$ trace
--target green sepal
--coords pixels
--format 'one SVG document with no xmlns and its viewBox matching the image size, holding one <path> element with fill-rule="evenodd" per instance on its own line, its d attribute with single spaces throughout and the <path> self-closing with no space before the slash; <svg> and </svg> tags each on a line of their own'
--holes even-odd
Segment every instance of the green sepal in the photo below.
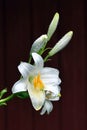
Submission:
<svg viewBox="0 0 87 130">
<path fill-rule="evenodd" d="M 29 98 L 29 96 L 28 92 L 18 92 L 20 93 L 16 93 L 16 96 L 22 99 Z"/>
</svg>

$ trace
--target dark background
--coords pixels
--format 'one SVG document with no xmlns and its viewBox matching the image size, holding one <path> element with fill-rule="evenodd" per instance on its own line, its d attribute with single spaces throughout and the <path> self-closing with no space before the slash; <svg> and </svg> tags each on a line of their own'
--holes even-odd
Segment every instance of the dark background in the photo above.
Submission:
<svg viewBox="0 0 87 130">
<path fill-rule="evenodd" d="M 52 19 L 55 12 L 59 12 L 60 18 L 59 25 L 54 35 L 49 44 L 49 46 L 53 46 L 67 31 L 74 30 L 74 34 L 72 39 L 70 43 L 65 49 L 54 56 L 52 62 L 48 62 L 47 65 L 56 68 L 60 69 L 60 76 L 62 80 L 61 89 L 62 96 L 59 102 L 54 102 L 54 108 L 50 115 L 40 116 L 39 112 L 36 112 L 33 108 L 31 104 L 30 99 L 23 100 L 16 98 L 8 103 L 7 107 L 0 107 L 0 130 L 58 130 L 87 130 L 87 90 L 87 68 L 86 70 L 87 62 L 86 58 L 87 52 L 87 10 L 86 12 L 87 5 L 86 0 L 0 0 L 0 90 L 6 87 L 8 88 L 8 94 L 10 94 L 12 85 L 19 79 L 20 75 L 17 69 L 18 64 L 22 61 L 28 61 L 29 52 L 32 42 L 41 35 L 46 33 L 49 25 Z"/>
</svg>

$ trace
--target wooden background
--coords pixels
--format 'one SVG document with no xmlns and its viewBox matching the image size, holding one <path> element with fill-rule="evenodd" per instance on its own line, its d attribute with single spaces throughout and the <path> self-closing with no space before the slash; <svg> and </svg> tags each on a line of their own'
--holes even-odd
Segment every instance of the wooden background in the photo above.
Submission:
<svg viewBox="0 0 87 130">
<path fill-rule="evenodd" d="M 87 56 L 86 58 L 87 52 L 87 10 L 86 12 L 87 5 L 86 0 L 0 0 L 0 90 L 6 87 L 8 88 L 8 94 L 10 94 L 12 85 L 19 79 L 20 75 L 17 69 L 18 64 L 22 61 L 27 61 L 29 53 L 30 48 L 33 41 L 41 35 L 47 33 L 48 26 L 52 19 L 55 12 L 59 12 L 60 18 L 59 25 L 56 32 L 53 37 L 49 43 L 49 46 L 53 46 L 67 31 L 74 30 L 74 34 L 72 39 L 70 43 L 64 50 L 60 52 L 55 56 L 53 58 L 52 62 L 47 63 L 47 65 L 56 68 L 60 69 L 60 76 L 62 80 L 61 89 L 62 96 L 59 102 L 54 102 L 54 108 L 52 112 L 48 117 L 48 115 L 40 116 L 39 112 L 36 112 L 31 105 L 30 99 L 23 100 L 16 98 L 8 103 L 7 107 L 0 107 L 0 130 L 58 130 L 87 130 L 87 72 Z"/>
</svg>

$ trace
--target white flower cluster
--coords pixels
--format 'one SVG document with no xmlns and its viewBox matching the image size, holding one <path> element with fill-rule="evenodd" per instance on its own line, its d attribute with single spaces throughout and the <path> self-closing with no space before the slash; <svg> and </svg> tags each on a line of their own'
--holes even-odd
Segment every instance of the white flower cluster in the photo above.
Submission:
<svg viewBox="0 0 87 130">
<path fill-rule="evenodd" d="M 73 32 L 71 31 L 70 31 L 61 38 L 51 50 L 50 50 L 44 60 L 41 55 L 42 55 L 45 49 L 47 43 L 51 38 L 55 31 L 57 27 L 59 19 L 59 15 L 57 12 L 54 16 L 53 20 L 51 22 L 50 26 L 49 26 L 47 34 L 41 36 L 37 39 L 35 41 L 32 45 L 30 53 L 30 59 L 29 62 L 33 56 L 34 64 L 34 65 L 29 64 L 31 63 L 21 62 L 18 68 L 22 76 L 22 78 L 14 84 L 12 88 L 12 92 L 15 93 L 21 92 L 28 91 L 29 96 L 31 100 L 33 106 L 35 110 L 40 110 L 42 107 L 42 110 L 40 114 L 43 115 L 47 110 L 47 114 L 48 114 L 52 111 L 53 107 L 51 100 L 52 101 L 58 101 L 61 95 L 60 92 L 60 86 L 61 81 L 59 77 L 59 70 L 54 68 L 48 67 L 44 67 L 44 62 L 48 60 L 47 59 L 55 54 L 65 47 L 69 42 L 72 37 Z"/>
<path fill-rule="evenodd" d="M 48 115 L 51 111 L 52 111 L 53 107 L 52 101 L 58 101 L 61 95 L 60 92 L 61 89 L 60 88 L 61 79 L 59 77 L 59 70 L 54 68 L 48 67 L 44 67 L 44 63 L 51 57 L 61 50 L 62 49 L 68 44 L 72 37 L 73 33 L 74 32 L 70 31 L 62 37 L 48 53 L 44 59 L 42 58 L 42 54 L 44 53 L 47 48 L 46 47 L 47 43 L 51 38 L 55 31 L 57 27 L 59 19 L 59 15 L 60 14 L 56 13 L 53 18 L 49 26 L 47 33 L 41 36 L 37 39 L 36 39 L 32 45 L 30 52 L 29 62 L 21 62 L 19 66 L 18 65 L 18 69 L 21 74 L 21 78 L 13 85 L 12 90 L 12 94 L 9 96 L 3 99 L 2 100 L 3 95 L 7 92 L 7 89 L 2 90 L 0 93 L 0 106 L 5 105 L 6 105 L 6 102 L 13 98 L 15 96 L 23 98 L 30 97 L 31 103 L 35 110 L 41 110 L 40 114 L 43 115 L 46 111 Z M 33 57 L 34 63 L 32 66 L 31 61 Z"/>
</svg>

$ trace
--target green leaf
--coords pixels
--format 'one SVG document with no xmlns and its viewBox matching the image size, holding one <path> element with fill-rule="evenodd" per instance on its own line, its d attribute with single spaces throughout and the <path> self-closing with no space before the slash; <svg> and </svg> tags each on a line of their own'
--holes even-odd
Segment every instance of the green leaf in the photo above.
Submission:
<svg viewBox="0 0 87 130">
<path fill-rule="evenodd" d="M 16 96 L 23 99 L 30 97 L 29 96 L 28 92 L 18 92 L 20 93 L 16 93 Z"/>
</svg>

